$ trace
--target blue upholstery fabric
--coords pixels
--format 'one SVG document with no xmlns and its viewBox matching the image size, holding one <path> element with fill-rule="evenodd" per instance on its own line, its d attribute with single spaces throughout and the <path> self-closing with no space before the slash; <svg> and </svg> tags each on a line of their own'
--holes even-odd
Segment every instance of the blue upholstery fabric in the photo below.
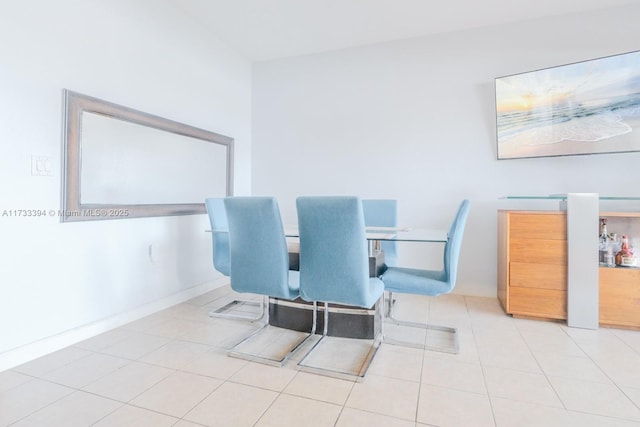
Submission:
<svg viewBox="0 0 640 427">
<path fill-rule="evenodd" d="M 205 203 L 212 230 L 213 262 L 215 269 L 224 275 L 229 276 L 230 272 L 228 228 L 226 213 L 223 198 L 206 198 Z"/>
<path fill-rule="evenodd" d="M 392 292 L 416 294 L 435 296 L 452 292 L 456 282 L 459 257 L 464 230 L 469 210 L 469 201 L 464 199 L 459 208 L 457 214 L 449 230 L 448 239 L 444 249 L 444 255 L 443 270 L 437 271 L 392 267 L 388 268 L 381 277 L 386 290 Z"/>
<path fill-rule="evenodd" d="M 339 196 L 329 197 L 298 197 L 297 204 L 300 244 L 300 295 L 304 300 L 343 304 L 371 308 L 384 292 L 383 282 L 376 278 L 369 278 L 368 249 L 364 226 L 364 219 L 361 202 L 357 197 Z"/>
<path fill-rule="evenodd" d="M 230 277 L 231 287 L 238 292 L 246 292 L 293 300 L 299 296 L 299 272 L 289 271 L 289 262 L 287 246 L 277 201 L 271 197 L 229 197 L 224 200 L 227 215 L 229 230 L 230 258 Z"/>
<path fill-rule="evenodd" d="M 397 201 L 392 199 L 366 199 L 362 201 L 364 215 L 365 225 L 377 227 L 397 227 Z M 381 248 L 384 252 L 385 264 L 388 266 L 397 266 L 397 243 L 394 241 L 381 241 Z"/>
</svg>

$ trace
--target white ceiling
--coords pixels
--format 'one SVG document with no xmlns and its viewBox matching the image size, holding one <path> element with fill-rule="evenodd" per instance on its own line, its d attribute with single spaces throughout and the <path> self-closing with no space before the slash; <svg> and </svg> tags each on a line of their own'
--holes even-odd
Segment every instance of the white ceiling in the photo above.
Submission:
<svg viewBox="0 0 640 427">
<path fill-rule="evenodd" d="M 255 61 L 300 55 L 445 32 L 458 31 L 466 29 L 557 15 L 576 13 L 628 4 L 639 4 L 640 0 L 403 0 L 169 0 L 197 21 L 206 26 L 218 38 L 249 59 Z"/>
</svg>

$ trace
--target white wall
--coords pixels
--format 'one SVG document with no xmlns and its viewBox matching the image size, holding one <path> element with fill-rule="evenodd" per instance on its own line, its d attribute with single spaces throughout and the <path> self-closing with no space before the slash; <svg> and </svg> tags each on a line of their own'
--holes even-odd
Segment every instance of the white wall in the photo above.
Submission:
<svg viewBox="0 0 640 427">
<path fill-rule="evenodd" d="M 6 212 L 22 209 L 60 210 L 62 88 L 66 88 L 235 138 L 235 182 L 237 194 L 250 193 L 250 143 L 251 63 L 220 43 L 212 41 L 212 36 L 163 0 L 100 0 L 88 2 L 80 0 L 5 2 L 0 15 L 0 271 L 0 370 L 29 356 L 27 352 L 15 357 L 17 351 L 32 343 L 128 312 L 199 288 L 221 277 L 212 268 L 210 236 L 203 232 L 209 225 L 205 215 L 60 224 L 58 216 L 31 218 L 7 216 Z M 31 155 L 53 157 L 53 177 L 31 176 Z M 155 256 L 149 257 L 150 244 Z"/>
<path fill-rule="evenodd" d="M 364 198 L 398 198 L 401 225 L 447 228 L 461 199 L 468 198 L 473 202 L 463 247 L 457 293 L 496 296 L 496 210 L 500 208 L 526 208 L 533 204 L 500 201 L 499 197 L 511 194 L 541 195 L 566 192 L 598 192 L 613 195 L 638 195 L 638 180 L 635 172 L 640 153 L 496 161 L 494 78 L 638 49 L 640 7 L 635 6 L 407 40 L 314 55 L 258 63 L 253 66 L 253 193 L 278 196 L 285 221 L 295 221 L 295 197 L 302 194 L 357 194 Z M 403 264 L 421 267 L 438 267 L 441 248 L 403 244 L 400 255 Z M 556 203 L 544 202 L 533 207 L 556 209 Z"/>
</svg>

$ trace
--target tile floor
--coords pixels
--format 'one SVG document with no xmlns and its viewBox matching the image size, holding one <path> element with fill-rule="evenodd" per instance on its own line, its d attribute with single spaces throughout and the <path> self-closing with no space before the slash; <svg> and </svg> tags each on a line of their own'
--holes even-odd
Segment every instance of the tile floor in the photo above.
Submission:
<svg viewBox="0 0 640 427">
<path fill-rule="evenodd" d="M 457 355 L 431 352 L 383 344 L 362 384 L 297 371 L 294 359 L 281 369 L 227 357 L 224 350 L 253 329 L 251 325 L 208 317 L 209 310 L 229 300 L 233 293 L 225 287 L 0 374 L 0 426 L 72 427 L 77 426 L 177 426 L 501 426 L 640 426 L 640 332 L 610 329 L 590 330 L 570 329 L 558 323 L 513 319 L 505 315 L 496 299 L 451 295 L 434 298 L 400 297 L 397 316 L 409 320 L 426 319 L 459 327 L 461 352 Z M 341 346 L 335 353 L 337 360 L 349 357 Z"/>
</svg>

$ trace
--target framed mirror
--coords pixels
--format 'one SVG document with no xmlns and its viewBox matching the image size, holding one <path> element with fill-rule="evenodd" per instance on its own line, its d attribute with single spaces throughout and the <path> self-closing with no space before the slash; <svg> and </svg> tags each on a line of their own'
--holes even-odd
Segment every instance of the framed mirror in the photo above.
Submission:
<svg viewBox="0 0 640 427">
<path fill-rule="evenodd" d="M 233 195 L 233 138 L 156 116 L 68 90 L 64 90 L 62 210 L 62 222 L 198 214 L 205 213 L 204 199 L 208 197 L 222 197 Z"/>
</svg>

